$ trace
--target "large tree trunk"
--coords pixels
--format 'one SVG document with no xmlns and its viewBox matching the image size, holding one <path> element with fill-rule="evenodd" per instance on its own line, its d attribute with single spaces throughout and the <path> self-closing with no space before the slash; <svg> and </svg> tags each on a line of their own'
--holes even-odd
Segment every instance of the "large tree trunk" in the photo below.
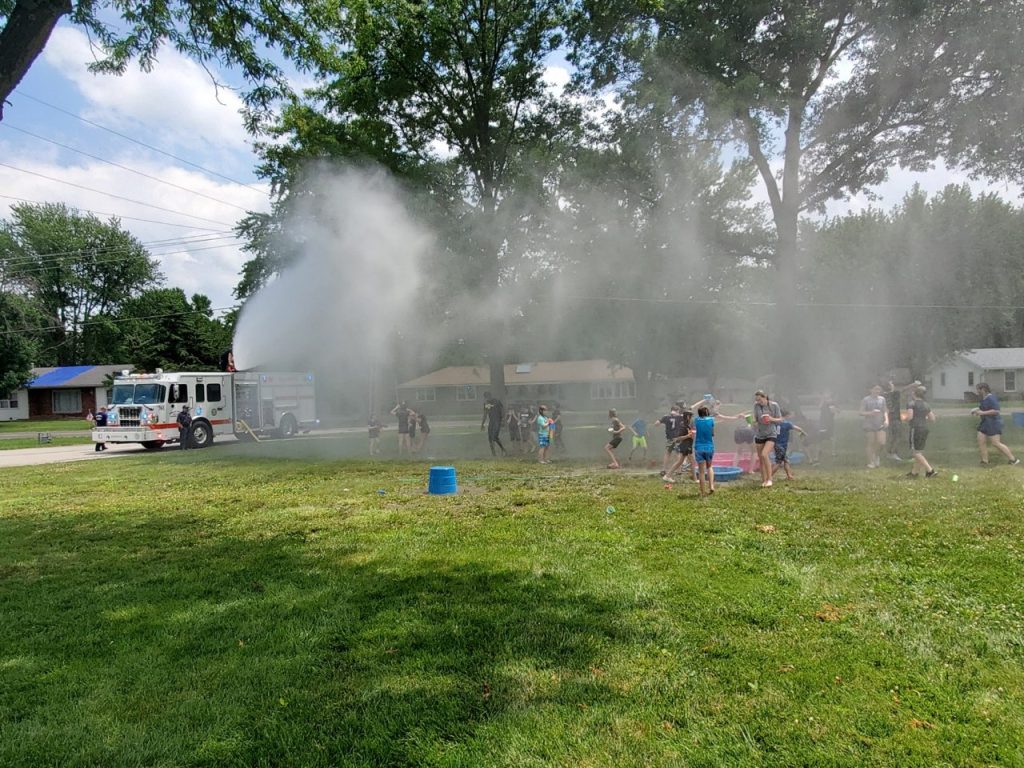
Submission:
<svg viewBox="0 0 1024 768">
<path fill-rule="evenodd" d="M 9 95 L 18 85 L 48 41 L 54 27 L 61 17 L 70 13 L 72 9 L 70 0 L 17 0 L 0 35 L 0 120 L 3 116 L 3 107 Z"/>
</svg>

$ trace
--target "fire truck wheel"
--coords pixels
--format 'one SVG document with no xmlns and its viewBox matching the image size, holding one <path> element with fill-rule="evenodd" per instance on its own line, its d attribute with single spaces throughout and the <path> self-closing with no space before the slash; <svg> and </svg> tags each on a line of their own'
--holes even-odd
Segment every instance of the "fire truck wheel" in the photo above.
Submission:
<svg viewBox="0 0 1024 768">
<path fill-rule="evenodd" d="M 297 424 L 295 419 L 291 414 L 286 414 L 281 419 L 278 430 L 278 435 L 281 437 L 293 437 L 297 434 L 298 430 Z"/>
<path fill-rule="evenodd" d="M 213 432 L 208 422 L 201 420 L 193 421 L 191 432 L 192 444 L 193 448 L 206 448 L 213 444 Z"/>
<path fill-rule="evenodd" d="M 152 451 L 162 449 L 166 443 L 163 441 L 152 440 L 154 441 L 146 441 L 142 443 L 144 449 Z"/>
</svg>

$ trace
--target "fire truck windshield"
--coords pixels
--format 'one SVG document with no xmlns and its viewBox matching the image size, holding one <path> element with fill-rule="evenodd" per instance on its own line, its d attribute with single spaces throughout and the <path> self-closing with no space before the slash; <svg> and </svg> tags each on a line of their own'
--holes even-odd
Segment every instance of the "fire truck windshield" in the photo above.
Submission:
<svg viewBox="0 0 1024 768">
<path fill-rule="evenodd" d="M 152 383 L 143 384 L 116 384 L 113 388 L 112 403 L 116 405 L 147 404 L 164 403 L 166 396 L 166 386 Z"/>
</svg>

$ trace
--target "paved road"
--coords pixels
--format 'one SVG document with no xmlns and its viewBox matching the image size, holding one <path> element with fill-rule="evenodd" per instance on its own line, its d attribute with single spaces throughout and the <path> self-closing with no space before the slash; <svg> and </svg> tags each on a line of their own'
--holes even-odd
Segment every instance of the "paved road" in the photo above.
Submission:
<svg viewBox="0 0 1024 768">
<path fill-rule="evenodd" d="M 32 448 L 5 450 L 0 451 L 0 468 L 7 467 L 25 466 L 78 461 L 107 459 L 120 456 L 148 453 L 141 446 L 134 444 L 121 445 L 109 444 L 108 451 L 96 452 L 92 443 L 80 445 L 66 446 L 51 446 Z"/>
</svg>

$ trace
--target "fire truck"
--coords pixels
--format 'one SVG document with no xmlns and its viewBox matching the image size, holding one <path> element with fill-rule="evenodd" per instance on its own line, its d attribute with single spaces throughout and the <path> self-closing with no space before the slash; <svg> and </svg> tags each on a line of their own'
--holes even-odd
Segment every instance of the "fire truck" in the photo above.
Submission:
<svg viewBox="0 0 1024 768">
<path fill-rule="evenodd" d="M 155 373 L 130 374 L 127 370 L 114 378 L 112 396 L 108 405 L 108 425 L 93 429 L 93 442 L 138 443 L 150 450 L 157 450 L 168 444 L 179 442 L 177 417 L 183 406 L 188 405 L 192 418 L 191 431 L 192 445 L 200 449 L 212 445 L 216 436 L 233 435 L 242 440 L 253 441 L 265 436 L 288 437 L 308 431 L 317 425 L 314 375 L 310 373 L 280 372 L 233 372 L 168 373 L 158 369 Z"/>
</svg>

